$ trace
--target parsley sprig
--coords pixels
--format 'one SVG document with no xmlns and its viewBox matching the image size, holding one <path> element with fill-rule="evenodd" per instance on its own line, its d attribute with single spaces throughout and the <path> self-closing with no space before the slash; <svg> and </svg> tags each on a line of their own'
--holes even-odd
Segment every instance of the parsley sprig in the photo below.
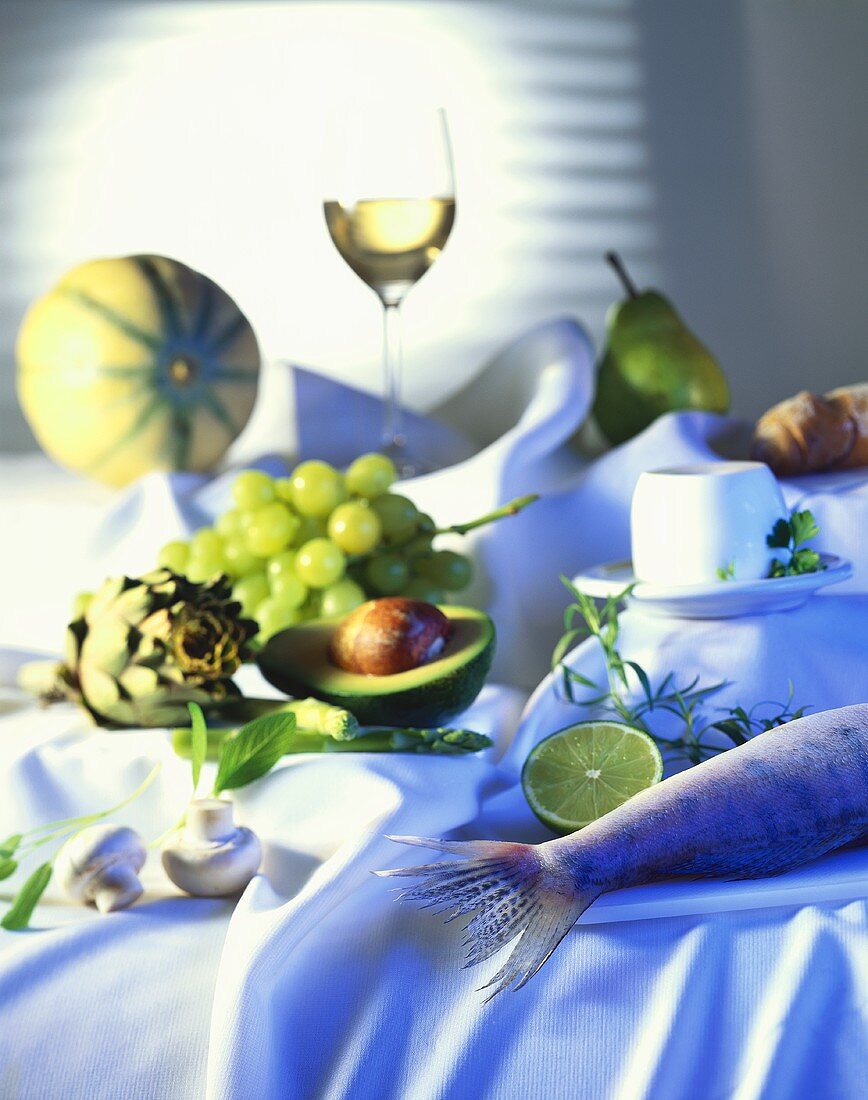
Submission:
<svg viewBox="0 0 868 1100">
<path fill-rule="evenodd" d="M 618 646 L 620 627 L 618 616 L 619 604 L 631 594 L 633 584 L 599 605 L 562 575 L 561 580 L 574 599 L 564 612 L 564 632 L 553 651 L 552 666 L 563 701 L 602 714 L 609 714 L 648 733 L 670 759 L 684 758 L 695 764 L 743 743 L 756 734 L 803 716 L 808 707 L 793 708 L 793 687 L 790 683 L 787 702 L 761 702 L 748 709 L 739 705 L 721 709 L 719 718 L 710 719 L 704 709 L 707 701 L 730 682 L 724 680 L 704 685 L 698 676 L 680 686 L 676 684 L 675 673 L 669 671 L 655 687 L 646 671 L 635 661 L 624 658 Z M 603 653 L 608 683 L 601 685 L 565 664 L 565 656 L 579 641 L 591 637 L 596 639 Z M 651 725 L 654 714 L 668 714 L 680 720 L 681 732 L 677 737 L 664 736 Z M 709 743 L 706 739 L 713 730 L 721 734 L 731 743 L 724 747 Z M 589 697 L 577 698 L 577 687 L 593 693 Z"/>
<path fill-rule="evenodd" d="M 771 566 L 770 577 L 779 577 L 799 575 L 821 571 L 825 568 L 817 551 L 804 545 L 819 534 L 819 528 L 811 512 L 794 510 L 788 519 L 779 519 L 765 541 L 770 548 L 779 548 L 787 551 L 789 555 L 787 560 L 774 559 Z"/>
</svg>

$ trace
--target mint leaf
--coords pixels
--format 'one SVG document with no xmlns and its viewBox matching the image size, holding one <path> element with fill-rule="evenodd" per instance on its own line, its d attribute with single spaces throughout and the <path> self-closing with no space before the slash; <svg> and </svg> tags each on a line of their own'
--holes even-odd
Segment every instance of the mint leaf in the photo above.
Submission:
<svg viewBox="0 0 868 1100">
<path fill-rule="evenodd" d="M 23 838 L 22 834 L 14 834 L 0 843 L 0 859 L 8 858 L 14 855 Z"/>
<path fill-rule="evenodd" d="M 296 726 L 295 716 L 290 713 L 280 712 L 258 718 L 242 727 L 235 735 L 227 738 L 220 744 L 218 770 L 213 790 L 215 796 L 225 790 L 236 789 L 253 782 L 267 773 L 291 748 Z"/>
<path fill-rule="evenodd" d="M 19 930 L 27 927 L 32 916 L 34 910 L 46 889 L 51 878 L 53 868 L 49 861 L 40 865 L 28 878 L 16 896 L 11 906 L 0 922 L 0 926 L 8 930 Z"/>
<path fill-rule="evenodd" d="M 202 766 L 207 754 L 207 728 L 203 711 L 198 704 L 192 702 L 187 704 L 191 720 L 190 743 L 192 778 L 194 793 L 198 785 Z"/>
</svg>

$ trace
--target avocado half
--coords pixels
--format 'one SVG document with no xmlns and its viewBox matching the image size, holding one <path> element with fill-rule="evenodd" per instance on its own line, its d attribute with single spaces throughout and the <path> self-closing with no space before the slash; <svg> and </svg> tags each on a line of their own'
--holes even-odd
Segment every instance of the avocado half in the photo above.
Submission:
<svg viewBox="0 0 868 1100">
<path fill-rule="evenodd" d="M 454 624 L 452 636 L 436 659 L 410 670 L 390 675 L 366 675 L 344 671 L 331 661 L 328 651 L 330 637 L 342 618 L 316 620 L 289 628 L 272 636 L 256 658 L 261 672 L 270 683 L 288 695 L 299 697 L 310 695 L 348 710 L 364 725 L 429 727 L 439 725 L 468 708 L 479 694 L 492 663 L 495 645 L 494 624 L 488 616 L 475 609 L 446 605 L 439 608 Z"/>
</svg>

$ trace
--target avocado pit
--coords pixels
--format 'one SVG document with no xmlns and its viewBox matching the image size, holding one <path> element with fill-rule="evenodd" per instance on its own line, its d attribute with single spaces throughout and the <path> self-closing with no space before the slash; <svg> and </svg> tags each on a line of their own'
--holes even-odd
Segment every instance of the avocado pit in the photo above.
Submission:
<svg viewBox="0 0 868 1100">
<path fill-rule="evenodd" d="M 438 656 L 452 635 L 454 625 L 437 607 L 424 601 L 398 597 L 386 597 L 366 602 L 349 614 L 335 629 L 330 640 L 328 650 L 330 660 L 341 669 L 358 674 L 376 676 L 393 675 L 420 667 Z"/>
</svg>

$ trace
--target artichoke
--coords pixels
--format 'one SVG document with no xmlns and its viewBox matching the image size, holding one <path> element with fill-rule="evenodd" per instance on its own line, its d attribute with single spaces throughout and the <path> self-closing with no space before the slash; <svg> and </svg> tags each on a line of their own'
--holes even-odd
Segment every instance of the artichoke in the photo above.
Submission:
<svg viewBox="0 0 868 1100">
<path fill-rule="evenodd" d="M 146 727 L 188 724 L 187 704 L 194 701 L 207 710 L 217 708 L 222 701 L 240 694 L 231 677 L 251 653 L 247 645 L 257 629 L 256 622 L 240 617 L 241 605 L 231 599 L 231 584 L 222 576 L 201 585 L 166 569 L 159 569 L 137 579 L 125 577 L 107 580 L 89 602 L 83 615 L 68 625 L 66 661 L 53 667 L 49 683 L 43 678 L 36 691 L 47 701 L 76 700 L 101 726 Z M 21 682 L 32 689 L 38 682 L 37 673 L 24 674 Z"/>
</svg>

